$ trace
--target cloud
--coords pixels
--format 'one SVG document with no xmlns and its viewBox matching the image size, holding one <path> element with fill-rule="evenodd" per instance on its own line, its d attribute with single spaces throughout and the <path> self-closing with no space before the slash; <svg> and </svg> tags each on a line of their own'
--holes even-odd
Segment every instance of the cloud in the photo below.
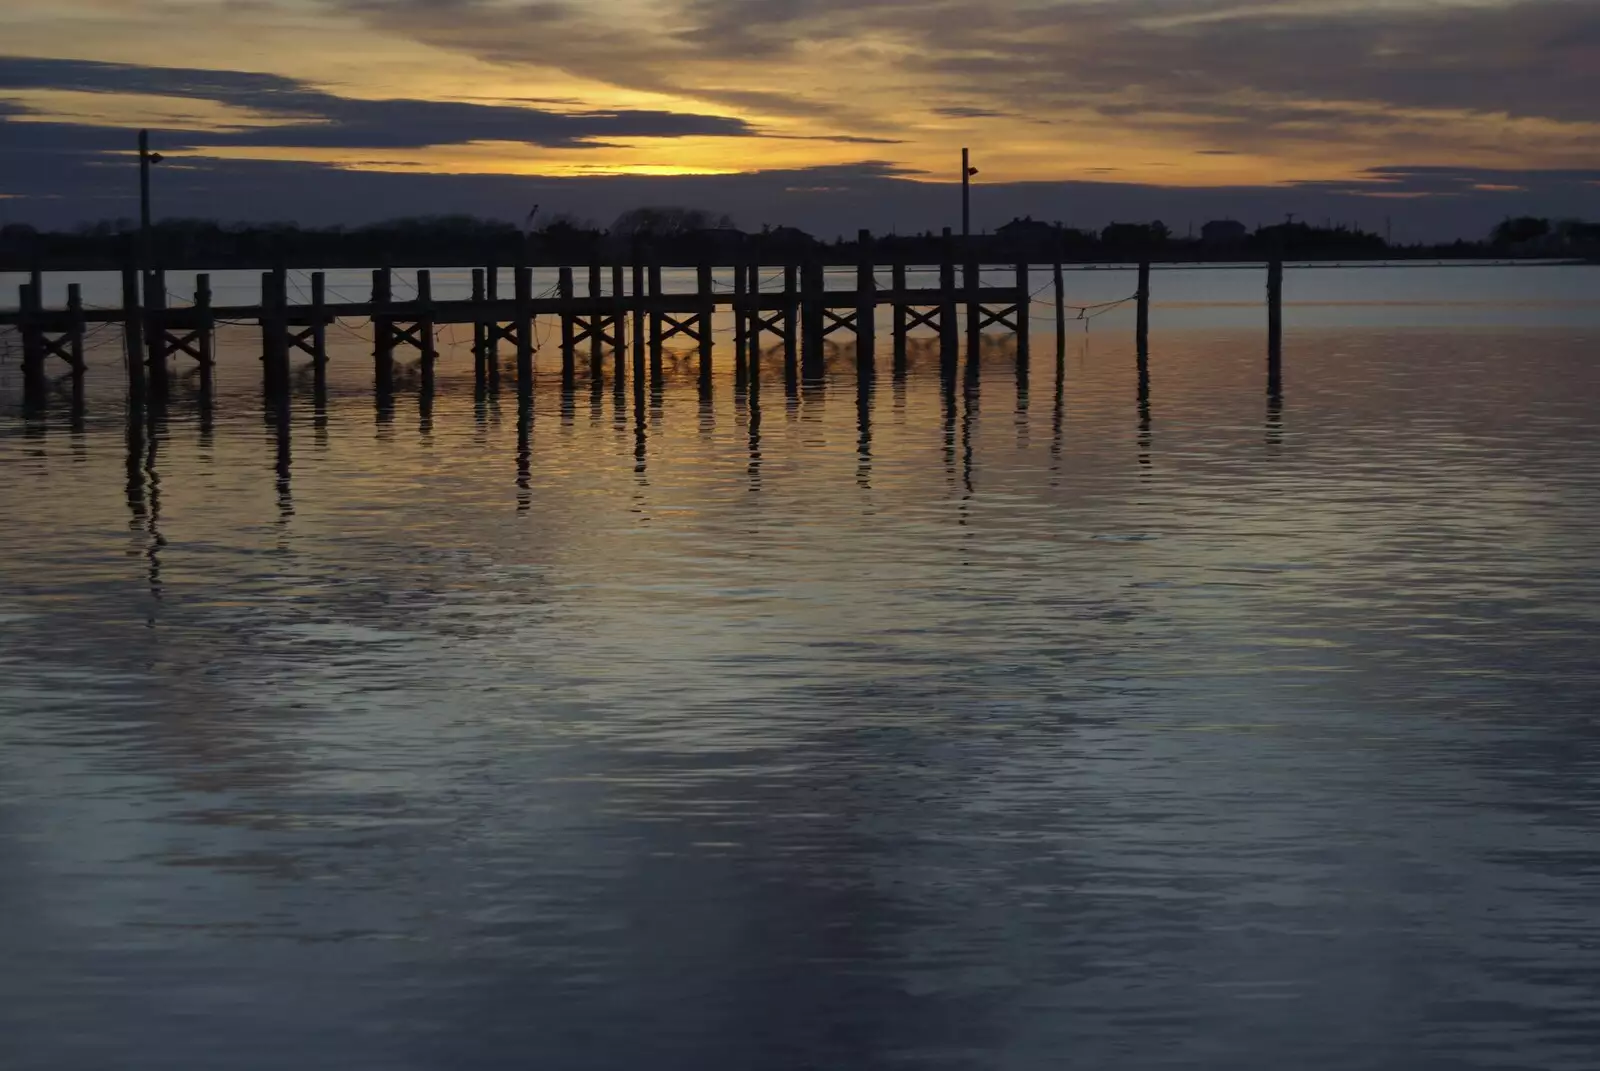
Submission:
<svg viewBox="0 0 1600 1071">
<path fill-rule="evenodd" d="M 328 0 L 384 29 L 501 64 L 555 67 L 588 78 L 780 114 L 822 114 L 868 124 L 918 98 L 959 96 L 963 104 L 930 109 L 940 118 L 971 119 L 1013 114 L 1125 120 L 1101 132 L 1133 129 L 1233 152 L 1298 152 L 1347 140 L 1362 153 L 1386 153 L 1422 132 L 1439 152 L 1479 158 L 1600 159 L 1594 136 L 1600 121 L 1600 5 L 1589 0 L 1441 0 L 1411 3 L 1365 0 L 1321 4 L 1286 0 L 1135 0 L 1038 3 L 1031 0 L 649 0 L 629 6 L 631 32 L 617 32 L 612 4 L 538 5 L 542 17 L 523 24 L 523 5 L 468 0 Z"/>
<path fill-rule="evenodd" d="M 161 130 L 160 143 L 170 149 L 238 147 L 396 149 L 495 141 L 568 148 L 603 144 L 605 138 L 714 136 L 751 137 L 758 133 L 747 121 L 734 117 L 636 109 L 556 111 L 520 106 L 406 99 L 368 100 L 339 97 L 299 81 L 275 75 L 0 56 L 0 90 L 45 90 L 172 97 L 218 102 L 287 123 L 208 132 Z M 8 123 L 7 140 L 17 139 L 25 149 L 96 145 L 113 136 L 93 132 L 74 134 L 61 128 L 29 131 L 28 126 L 53 124 Z"/>
<path fill-rule="evenodd" d="M 996 118 L 1004 116 L 1006 113 L 989 108 L 966 106 L 946 106 L 931 109 L 932 113 L 943 117 L 963 119 L 968 118 Z"/>
</svg>

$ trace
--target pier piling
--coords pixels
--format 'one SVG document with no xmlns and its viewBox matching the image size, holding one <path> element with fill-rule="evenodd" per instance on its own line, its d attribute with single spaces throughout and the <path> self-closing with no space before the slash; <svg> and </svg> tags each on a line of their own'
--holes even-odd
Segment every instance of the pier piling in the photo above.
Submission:
<svg viewBox="0 0 1600 1071">
<path fill-rule="evenodd" d="M 874 248 L 871 233 L 864 229 L 858 232 L 858 257 L 856 287 L 855 325 L 857 340 L 857 365 L 859 376 L 870 376 L 875 368 L 875 324 L 877 296 L 873 256 Z"/>
<path fill-rule="evenodd" d="M 124 334 L 124 358 L 130 404 L 136 406 L 142 403 L 147 388 L 144 372 L 143 333 L 144 318 L 140 300 L 139 280 L 137 268 L 130 256 L 122 268 L 122 311 Z"/>
<path fill-rule="evenodd" d="M 380 396 L 387 396 L 393 390 L 393 360 L 394 332 L 392 318 L 392 274 L 388 267 L 372 270 L 371 321 L 374 338 L 374 356 L 375 388 Z"/>
<path fill-rule="evenodd" d="M 709 263 L 702 261 L 696 268 L 697 293 L 696 308 L 696 325 L 699 354 L 699 385 L 702 398 L 710 397 L 712 382 L 712 367 L 714 300 L 712 277 L 712 269 Z"/>
<path fill-rule="evenodd" d="M 1282 330 L 1282 298 L 1284 265 L 1281 260 L 1275 259 L 1269 262 L 1267 272 L 1267 302 L 1269 363 L 1271 368 L 1276 368 L 1281 356 Z"/>
<path fill-rule="evenodd" d="M 1141 261 L 1138 266 L 1136 297 L 1137 302 L 1136 313 L 1136 347 L 1142 353 L 1148 350 L 1150 292 L 1150 276 L 1151 266 L 1149 261 Z"/>
<path fill-rule="evenodd" d="M 514 329 L 516 342 L 518 393 L 531 392 L 533 378 L 534 332 L 534 323 L 532 311 L 532 269 L 526 265 L 518 265 L 514 270 L 514 301 L 516 308 Z M 497 383 L 498 371 L 491 371 L 491 386 Z"/>
</svg>

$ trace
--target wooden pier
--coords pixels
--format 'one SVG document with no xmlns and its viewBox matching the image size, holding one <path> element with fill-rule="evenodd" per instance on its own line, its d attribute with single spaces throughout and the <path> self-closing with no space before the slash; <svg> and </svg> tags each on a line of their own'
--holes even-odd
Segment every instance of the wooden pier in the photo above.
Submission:
<svg viewBox="0 0 1600 1071">
<path fill-rule="evenodd" d="M 85 333 L 94 325 L 122 326 L 129 396 L 165 395 L 176 363 L 192 361 L 206 390 L 215 364 L 214 334 L 218 323 L 249 324 L 261 330 L 262 389 L 269 397 L 288 394 L 294 354 L 308 356 L 319 389 L 326 376 L 328 327 L 348 318 L 371 322 L 374 385 L 381 395 L 393 391 L 397 353 L 416 353 L 424 383 L 431 386 L 437 357 L 435 333 L 441 325 L 471 325 L 475 376 L 480 385 L 499 386 L 502 344 L 515 356 L 516 383 L 524 389 L 532 383 L 537 318 L 558 320 L 562 383 L 575 383 L 580 351 L 587 353 L 591 381 L 601 379 L 609 353 L 618 384 L 627 374 L 631 344 L 634 379 L 659 375 L 665 343 L 680 336 L 696 345 L 702 390 L 710 390 L 714 349 L 713 321 L 720 311 L 732 312 L 736 381 L 754 376 L 764 339 L 782 346 L 787 380 L 812 380 L 823 375 L 824 342 L 836 333 L 851 336 L 862 372 L 870 372 L 876 355 L 875 325 L 879 308 L 891 308 L 894 371 L 904 375 L 908 335 L 922 328 L 938 338 L 942 372 L 953 377 L 964 327 L 967 352 L 977 352 L 981 332 L 994 327 L 1014 334 L 1019 362 L 1027 362 L 1036 273 L 1050 273 L 1058 339 L 1067 317 L 1061 264 L 1015 264 L 1005 285 L 983 285 L 982 275 L 998 268 L 961 257 L 961 247 L 947 236 L 944 256 L 937 265 L 877 259 L 870 235 L 861 233 L 854 265 L 827 261 L 822 250 L 778 264 L 736 257 L 681 266 L 647 259 L 540 268 L 523 265 L 472 267 L 471 296 L 450 301 L 435 297 L 430 269 L 417 269 L 410 279 L 415 296 L 396 300 L 394 269 L 374 268 L 367 300 L 329 300 L 324 272 L 311 273 L 309 294 L 292 301 L 286 266 L 263 271 L 257 304 L 215 305 L 208 275 L 199 275 L 191 305 L 169 308 L 165 272 L 129 263 L 123 270 L 121 307 L 86 309 L 77 284 L 69 287 L 66 308 L 45 309 L 41 272 L 22 285 L 17 311 L 0 313 L 0 326 L 13 326 L 21 336 L 25 395 L 30 403 L 45 396 L 55 359 L 64 362 L 76 393 L 82 390 Z M 1267 267 L 1269 358 L 1275 371 L 1281 349 L 1282 263 Z M 1149 331 L 1150 264 L 1142 263 L 1135 293 L 1106 306 L 1135 303 L 1137 349 L 1145 354 Z M 666 291 L 663 268 L 692 268 L 693 290 Z M 828 270 L 854 274 L 848 290 L 827 287 Z M 938 278 L 935 286 L 915 287 L 907 282 L 912 271 Z M 511 274 L 511 294 L 501 294 L 502 267 Z M 732 273 L 731 289 L 717 289 L 716 277 Z"/>
</svg>

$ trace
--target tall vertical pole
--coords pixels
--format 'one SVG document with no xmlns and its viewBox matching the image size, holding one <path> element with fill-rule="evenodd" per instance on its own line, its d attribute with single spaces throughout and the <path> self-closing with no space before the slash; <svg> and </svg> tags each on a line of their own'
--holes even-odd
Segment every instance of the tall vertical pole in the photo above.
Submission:
<svg viewBox="0 0 1600 1071">
<path fill-rule="evenodd" d="M 962 237 L 967 238 L 970 234 L 970 156 L 968 148 L 962 147 L 961 175 L 962 193 Z"/>
<path fill-rule="evenodd" d="M 140 130 L 138 134 L 138 150 L 140 174 L 140 250 L 141 268 L 146 269 L 151 268 L 152 252 L 150 177 L 151 155 L 149 148 L 149 130 Z"/>
</svg>

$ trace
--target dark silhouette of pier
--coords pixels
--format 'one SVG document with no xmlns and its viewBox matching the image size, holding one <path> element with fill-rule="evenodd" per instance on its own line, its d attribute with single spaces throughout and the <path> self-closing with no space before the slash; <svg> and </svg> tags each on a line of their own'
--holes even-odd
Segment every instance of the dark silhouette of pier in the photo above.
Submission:
<svg viewBox="0 0 1600 1071">
<path fill-rule="evenodd" d="M 976 249 L 946 233 L 938 263 L 909 262 L 862 231 L 845 263 L 816 248 L 779 261 L 736 254 L 685 265 L 635 252 L 631 259 L 549 267 L 526 264 L 473 266 L 470 297 L 437 299 L 430 269 L 410 271 L 413 297 L 395 298 L 396 269 L 374 268 L 366 300 L 330 300 L 324 272 L 311 273 L 309 296 L 293 302 L 284 264 L 262 270 L 258 302 L 241 305 L 216 305 L 207 273 L 198 276 L 191 305 L 170 307 L 164 269 L 143 267 L 132 254 L 123 268 L 120 308 L 86 308 L 78 284 L 69 285 L 65 308 L 44 308 L 42 272 L 35 270 L 20 290 L 19 308 L 0 317 L 21 335 L 25 401 L 36 404 L 49 392 L 53 361 L 63 362 L 79 397 L 85 372 L 84 341 L 90 326 L 121 325 L 129 398 L 166 397 L 177 364 L 191 361 L 205 393 L 211 385 L 217 324 L 249 324 L 260 330 L 263 391 L 270 398 L 289 394 L 294 355 L 308 356 L 318 393 L 326 380 L 328 327 L 350 318 L 372 324 L 373 385 L 381 400 L 395 389 L 397 355 L 415 353 L 422 385 L 431 390 L 438 356 L 435 331 L 442 325 L 472 325 L 475 380 L 494 389 L 510 366 L 520 389 L 532 384 L 537 317 L 558 321 L 562 383 L 570 388 L 586 358 L 591 382 L 601 382 L 609 356 L 618 389 L 631 371 L 635 382 L 659 381 L 665 344 L 680 337 L 694 344 L 702 393 L 712 382 L 715 316 L 731 311 L 736 382 L 743 385 L 759 374 L 759 356 L 768 341 L 782 347 L 786 384 L 814 380 L 824 372 L 824 346 L 834 334 L 849 336 L 864 372 L 876 361 L 876 313 L 886 305 L 892 310 L 893 369 L 903 376 L 911 332 L 925 330 L 935 336 L 945 377 L 955 376 L 961 348 L 975 354 L 986 331 L 1010 332 L 1023 370 L 1029 355 L 1035 273 L 1048 270 L 1053 291 L 1057 338 L 1062 337 L 1069 307 L 1079 318 L 1130 302 L 1136 306 L 1136 339 L 1141 354 L 1148 348 L 1151 263 L 1140 263 L 1135 293 L 1094 307 L 1067 306 L 1060 261 L 999 266 L 978 261 Z M 1267 265 L 1268 346 L 1273 378 L 1281 355 L 1282 261 Z M 667 289 L 663 269 L 693 269 L 692 289 Z M 936 285 L 910 286 L 911 272 L 936 278 Z M 854 277 L 847 289 L 827 285 L 841 273 Z M 719 290 L 717 278 L 732 275 L 732 288 Z M 502 366 L 502 351 L 514 355 L 514 365 Z"/>
</svg>

